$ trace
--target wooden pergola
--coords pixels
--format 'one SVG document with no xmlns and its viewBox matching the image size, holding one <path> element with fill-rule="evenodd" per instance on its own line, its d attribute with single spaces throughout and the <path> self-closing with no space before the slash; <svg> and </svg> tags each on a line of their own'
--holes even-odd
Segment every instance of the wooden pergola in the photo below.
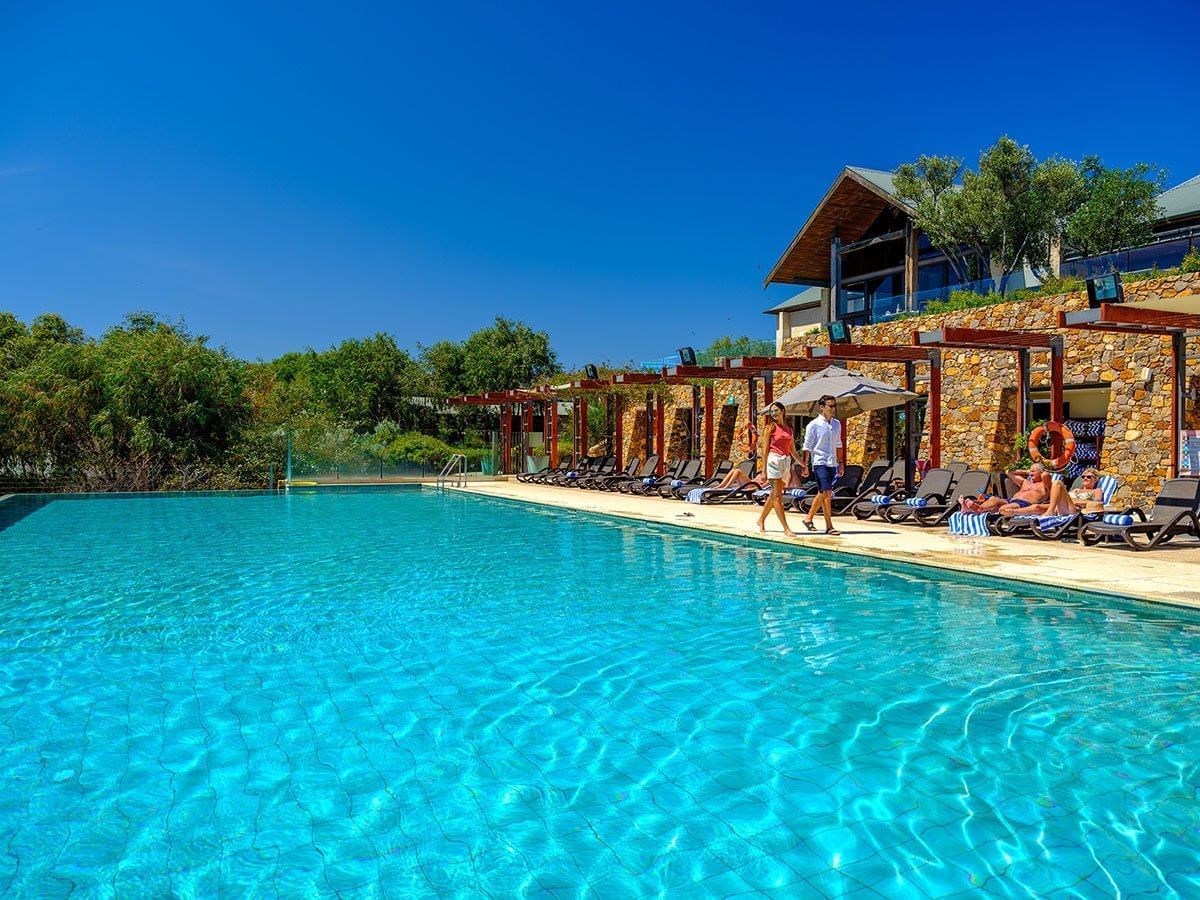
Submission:
<svg viewBox="0 0 1200 900">
<path fill-rule="evenodd" d="M 1033 350 L 1050 351 L 1050 366 L 1051 420 L 1061 422 L 1063 411 L 1063 340 L 1060 335 L 1044 332 L 966 328 L 945 328 L 929 331 L 913 331 L 912 344 L 922 348 L 953 349 L 971 349 L 1010 352 L 1016 353 L 1018 365 L 1018 428 L 1022 433 L 1028 428 L 1030 419 L 1030 355 Z"/>
<path fill-rule="evenodd" d="M 1170 338 L 1172 354 L 1171 465 L 1172 475 L 1178 477 L 1180 470 L 1180 447 L 1179 436 L 1185 417 L 1186 334 L 1200 330 L 1200 314 L 1146 308 L 1136 304 L 1101 304 L 1099 308 L 1058 313 L 1059 328 L 1164 336 Z"/>
<path fill-rule="evenodd" d="M 905 389 L 915 393 L 915 364 L 926 363 L 930 366 L 930 378 L 928 402 L 930 427 L 930 465 L 935 468 L 941 465 L 941 350 L 906 346 L 847 344 L 832 344 L 827 346 L 806 348 L 808 358 L 820 361 L 870 362 L 903 364 L 905 368 Z M 913 470 L 914 444 L 917 439 L 914 433 L 915 422 L 912 400 L 906 404 L 905 454 L 906 458 L 905 475 L 906 486 L 911 487 L 914 476 Z"/>
</svg>

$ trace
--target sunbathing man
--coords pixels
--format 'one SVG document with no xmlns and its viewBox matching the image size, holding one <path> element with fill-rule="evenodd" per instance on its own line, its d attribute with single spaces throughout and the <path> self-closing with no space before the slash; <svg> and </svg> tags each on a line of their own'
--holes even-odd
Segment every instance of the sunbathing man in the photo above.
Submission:
<svg viewBox="0 0 1200 900">
<path fill-rule="evenodd" d="M 996 512 L 1004 516 L 1024 514 L 1042 514 L 1046 511 L 1049 492 L 1047 484 L 1050 480 L 1043 464 L 1034 462 L 1028 470 L 1014 470 L 1006 473 L 1006 477 L 1017 490 L 1014 496 L 1008 499 L 994 495 L 983 495 L 960 498 L 960 507 L 964 512 L 975 513 Z"/>
<path fill-rule="evenodd" d="M 1080 512 L 1099 512 L 1103 510 L 1103 490 L 1098 486 L 1099 474 L 1095 468 L 1087 468 L 1081 475 L 1082 485 L 1068 491 L 1063 481 L 1052 482 L 1048 503 L 1044 515 L 1070 516 Z"/>
</svg>

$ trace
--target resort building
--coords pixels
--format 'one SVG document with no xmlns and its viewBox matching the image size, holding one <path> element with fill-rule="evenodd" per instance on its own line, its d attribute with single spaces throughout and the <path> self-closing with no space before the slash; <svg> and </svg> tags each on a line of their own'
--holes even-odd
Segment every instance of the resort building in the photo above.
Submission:
<svg viewBox="0 0 1200 900">
<path fill-rule="evenodd" d="M 766 311 L 777 318 L 777 340 L 781 348 L 785 338 L 795 338 L 810 324 L 838 320 L 857 325 L 888 321 L 901 313 L 921 311 L 930 300 L 944 299 L 951 289 L 964 288 L 986 292 L 993 284 L 987 278 L 963 284 L 944 254 L 932 246 L 913 221 L 914 210 L 896 196 L 893 173 L 849 165 L 838 175 L 767 276 L 763 285 L 782 284 L 802 286 L 808 289 Z M 1067 258 L 1061 263 L 1061 275 L 1092 274 L 1115 267 L 1123 272 L 1176 267 L 1191 248 L 1200 249 L 1200 175 L 1163 193 L 1158 199 L 1161 212 L 1151 243 L 1114 254 L 1089 259 Z M 1037 284 L 1031 272 L 1015 272 L 1008 280 L 1009 290 Z M 988 272 L 987 260 L 974 260 L 977 273 Z"/>
</svg>

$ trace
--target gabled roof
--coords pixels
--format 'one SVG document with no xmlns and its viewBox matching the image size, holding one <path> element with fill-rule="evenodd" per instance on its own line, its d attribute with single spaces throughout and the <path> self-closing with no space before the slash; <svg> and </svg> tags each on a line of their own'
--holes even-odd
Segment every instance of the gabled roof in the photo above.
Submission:
<svg viewBox="0 0 1200 900">
<path fill-rule="evenodd" d="M 1197 175 L 1169 190 L 1164 192 L 1157 197 L 1161 212 L 1161 219 L 1164 220 L 1200 214 L 1200 175 Z"/>
<path fill-rule="evenodd" d="M 843 169 L 766 278 L 764 283 L 823 284 L 829 281 L 830 240 L 836 228 L 843 243 L 859 241 L 886 208 L 892 207 L 912 216 L 914 211 L 895 196 L 892 174 L 878 170 L 848 166 Z"/>
<path fill-rule="evenodd" d="M 810 287 L 796 294 L 764 312 L 772 315 L 782 312 L 818 306 L 822 303 L 825 289 L 818 287 Z"/>
</svg>

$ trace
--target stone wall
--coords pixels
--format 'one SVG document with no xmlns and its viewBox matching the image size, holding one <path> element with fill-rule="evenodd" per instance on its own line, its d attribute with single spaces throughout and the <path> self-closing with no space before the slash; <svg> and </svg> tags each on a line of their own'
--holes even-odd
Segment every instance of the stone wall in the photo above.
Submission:
<svg viewBox="0 0 1200 900">
<path fill-rule="evenodd" d="M 1051 331 L 1064 335 L 1064 386 L 1107 384 L 1111 393 L 1100 469 L 1118 475 L 1123 483 L 1119 498 L 1141 500 L 1157 491 L 1170 472 L 1173 436 L 1170 432 L 1171 384 L 1170 340 L 1164 337 L 1057 329 L 1057 312 L 1086 308 L 1085 294 L 1075 293 L 865 326 L 854 330 L 855 343 L 911 345 L 913 331 L 951 327 Z M 1014 462 L 1017 418 L 1017 360 L 1014 351 L 944 350 L 942 356 L 942 463 L 960 460 L 977 467 L 999 470 Z M 886 419 L 875 415 L 851 418 L 847 431 L 849 462 L 860 462 L 881 455 Z M 1127 302 L 1200 293 L 1200 274 L 1129 284 L 1125 289 Z M 903 383 L 902 364 L 854 364 L 862 372 L 892 383 Z M 802 355 L 805 347 L 828 343 L 822 333 L 785 342 L 784 356 Z M 1186 405 L 1187 427 L 1200 427 L 1200 412 L 1191 398 Z M 1049 367 L 1049 354 L 1045 350 L 1032 353 L 1032 368 Z M 804 376 L 777 375 L 777 394 Z M 1048 371 L 1033 373 L 1033 389 L 1049 387 Z M 1189 361 L 1200 356 L 1200 340 L 1188 339 Z M 922 455 L 929 454 L 928 416 L 921 444 Z M 1142 371 L 1148 368 L 1154 377 L 1148 385 L 1143 382 Z"/>
</svg>

